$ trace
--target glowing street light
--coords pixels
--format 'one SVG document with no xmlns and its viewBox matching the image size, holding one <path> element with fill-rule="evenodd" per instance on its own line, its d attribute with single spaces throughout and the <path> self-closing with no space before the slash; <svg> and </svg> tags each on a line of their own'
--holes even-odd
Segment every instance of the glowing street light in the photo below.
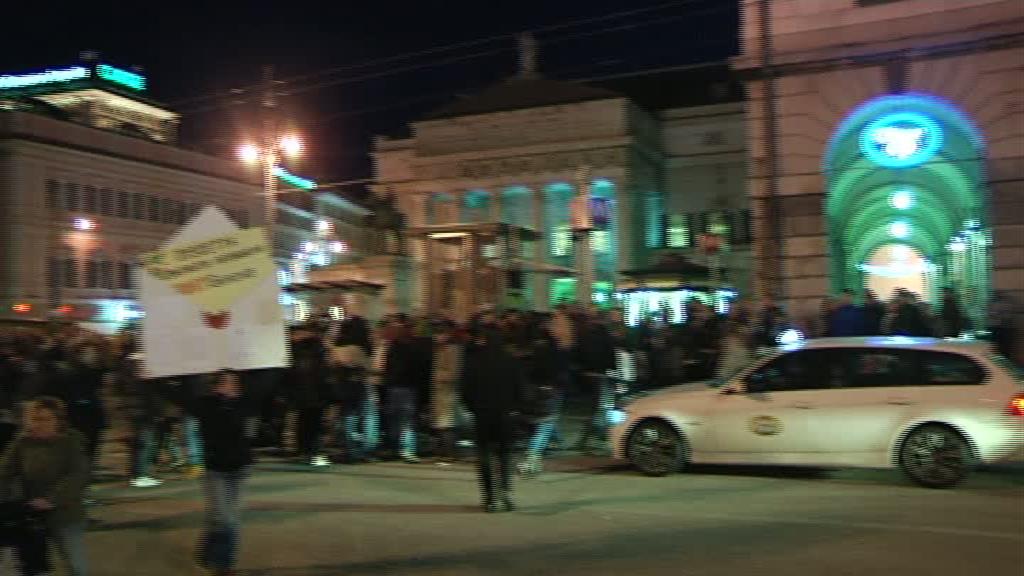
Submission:
<svg viewBox="0 0 1024 576">
<path fill-rule="evenodd" d="M 240 146 L 237 152 L 239 159 L 248 164 L 252 164 L 258 161 L 260 157 L 260 150 L 255 144 L 247 143 Z"/>
<path fill-rule="evenodd" d="M 96 224 L 93 220 L 86 218 L 75 218 L 73 221 L 73 225 L 75 229 L 82 231 L 87 231 L 95 229 Z"/>
<path fill-rule="evenodd" d="M 301 140 L 295 135 L 286 135 L 280 139 L 280 148 L 287 156 L 292 157 L 298 156 L 302 152 L 303 146 Z"/>
</svg>

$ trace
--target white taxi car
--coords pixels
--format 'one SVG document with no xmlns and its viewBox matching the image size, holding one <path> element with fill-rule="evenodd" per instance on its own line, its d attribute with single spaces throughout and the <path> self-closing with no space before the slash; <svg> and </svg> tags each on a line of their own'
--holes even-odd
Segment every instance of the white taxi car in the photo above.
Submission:
<svg viewBox="0 0 1024 576">
<path fill-rule="evenodd" d="M 615 413 L 610 437 L 615 458 L 628 460 L 647 475 L 662 475 L 682 469 L 687 463 L 793 465 L 831 467 L 901 468 L 912 481 L 928 487 L 950 487 L 965 478 L 975 464 L 1003 460 L 1024 446 L 1024 389 L 1020 377 L 1004 358 L 990 354 L 989 343 L 901 337 L 867 337 L 859 338 L 829 338 L 797 342 L 775 350 L 722 383 L 694 383 L 667 388 L 633 400 Z"/>
</svg>

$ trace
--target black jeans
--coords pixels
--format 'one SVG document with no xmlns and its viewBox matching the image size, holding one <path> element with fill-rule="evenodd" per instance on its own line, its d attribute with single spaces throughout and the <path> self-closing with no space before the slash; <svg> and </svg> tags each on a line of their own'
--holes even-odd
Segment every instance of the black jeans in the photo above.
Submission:
<svg viewBox="0 0 1024 576">
<path fill-rule="evenodd" d="M 513 426 L 511 420 L 507 418 L 492 420 L 478 417 L 476 423 L 476 440 L 478 476 L 484 502 L 490 502 L 509 493 L 511 489 Z M 493 466 L 496 460 L 497 469 Z"/>
<path fill-rule="evenodd" d="M 308 457 L 312 457 L 319 453 L 321 445 L 322 431 L 322 424 L 324 409 L 322 403 L 317 405 L 304 407 L 299 410 L 297 426 L 297 436 L 298 448 L 301 455 Z"/>
</svg>

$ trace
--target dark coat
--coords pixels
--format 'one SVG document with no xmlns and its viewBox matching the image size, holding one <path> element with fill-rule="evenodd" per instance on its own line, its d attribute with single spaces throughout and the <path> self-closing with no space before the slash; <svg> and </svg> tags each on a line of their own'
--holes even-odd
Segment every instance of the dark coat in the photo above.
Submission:
<svg viewBox="0 0 1024 576">
<path fill-rule="evenodd" d="M 899 306 L 891 331 L 891 335 L 914 336 L 932 336 L 932 331 L 925 316 L 917 304 L 905 302 Z"/>
<path fill-rule="evenodd" d="M 614 369 L 616 365 L 615 348 L 615 343 L 608 329 L 604 324 L 596 322 L 586 323 L 582 330 L 577 332 L 577 363 L 584 372 L 603 373 L 608 370 Z"/>
<path fill-rule="evenodd" d="M 100 396 L 105 372 L 102 368 L 85 366 L 78 364 L 73 364 L 66 369 L 61 371 L 57 381 L 56 395 L 66 403 L 69 425 L 84 433 L 90 430 L 99 430 L 106 427 L 106 415 Z"/>
<path fill-rule="evenodd" d="M 390 343 L 387 351 L 381 385 L 382 389 L 403 388 L 416 388 L 417 384 L 414 380 L 416 371 L 413 365 L 416 351 L 411 338 L 398 338 Z"/>
<path fill-rule="evenodd" d="M 829 324 L 826 334 L 833 337 L 840 337 L 859 336 L 864 334 L 864 320 L 863 311 L 858 307 L 852 304 L 846 304 L 833 310 L 829 317 Z"/>
<path fill-rule="evenodd" d="M 882 335 L 881 325 L 886 312 L 884 303 L 877 301 L 866 302 L 863 307 L 864 335 Z"/>
<path fill-rule="evenodd" d="M 189 383 L 179 387 L 182 395 L 180 399 L 185 410 L 199 420 L 202 439 L 204 462 L 207 469 L 223 472 L 236 471 L 252 463 L 251 445 L 245 433 L 247 417 L 251 414 L 252 397 L 247 395 L 243 386 L 243 395 L 235 399 L 229 399 L 209 393 L 209 385 L 200 378 L 192 378 Z"/>
<path fill-rule="evenodd" d="M 520 403 L 519 398 L 522 376 L 522 364 L 513 357 L 504 345 L 500 336 L 496 330 L 484 330 L 483 343 L 475 341 L 467 346 L 464 359 L 462 383 L 463 397 L 468 409 L 475 415 L 478 424 L 494 424 L 508 422 Z"/>
<path fill-rule="evenodd" d="M 327 394 L 325 350 L 320 338 L 312 334 L 310 337 L 292 342 L 292 366 L 288 376 L 288 384 L 290 388 L 291 397 L 297 408 L 301 409 L 314 407 L 323 403 Z"/>
</svg>

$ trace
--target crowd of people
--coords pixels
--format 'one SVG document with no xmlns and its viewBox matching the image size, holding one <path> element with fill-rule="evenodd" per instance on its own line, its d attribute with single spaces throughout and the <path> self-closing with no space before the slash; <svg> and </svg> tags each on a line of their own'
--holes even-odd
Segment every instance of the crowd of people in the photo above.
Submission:
<svg viewBox="0 0 1024 576">
<path fill-rule="evenodd" d="M 149 379 L 144 376 L 145 355 L 131 329 L 110 339 L 67 325 L 44 331 L 18 330 L 0 334 L 0 479 L 17 481 L 21 508 L 0 508 L 9 518 L 25 517 L 18 541 L 24 574 L 39 574 L 48 569 L 39 539 L 50 540 L 70 575 L 86 574 L 82 535 L 86 527 L 87 494 L 111 414 L 129 425 L 127 480 L 133 488 L 158 487 L 157 466 L 177 468 L 183 476 L 201 479 L 208 510 L 196 560 L 215 574 L 230 574 L 237 556 L 241 496 L 255 447 L 278 448 L 311 468 L 392 459 L 415 463 L 428 456 L 440 466 L 450 465 L 474 447 L 483 511 L 513 510 L 512 479 L 517 472 L 527 478 L 542 471 L 546 453 L 567 446 L 560 419 L 569 404 L 586 406 L 586 419 L 572 448 L 579 451 L 601 450 L 617 393 L 702 379 L 726 378 L 751 362 L 758 348 L 774 346 L 785 332 L 797 329 L 811 336 L 905 335 L 955 337 L 976 328 L 951 290 L 945 291 L 938 312 L 903 290 L 885 304 L 868 292 L 859 306 L 849 290 L 824 302 L 820 314 L 799 322 L 770 300 L 734 302 L 726 315 L 699 301 L 688 302 L 683 323 L 669 324 L 657 313 L 628 328 L 620 311 L 564 304 L 550 312 L 482 311 L 462 325 L 444 317 L 393 314 L 373 324 L 358 315 L 336 321 L 324 316 L 289 329 L 291 364 L 285 368 Z M 997 294 L 987 324 L 996 348 L 1008 356 L 1013 345 L 1012 304 Z M 104 390 L 117 401 L 105 402 Z"/>
</svg>

